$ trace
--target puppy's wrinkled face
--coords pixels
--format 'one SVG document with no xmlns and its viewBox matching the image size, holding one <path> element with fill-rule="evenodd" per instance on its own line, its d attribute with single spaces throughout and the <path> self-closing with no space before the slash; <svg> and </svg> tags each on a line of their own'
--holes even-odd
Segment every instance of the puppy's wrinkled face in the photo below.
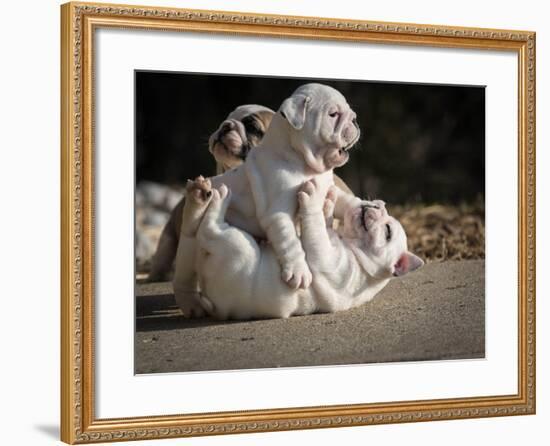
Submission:
<svg viewBox="0 0 550 446">
<path fill-rule="evenodd" d="M 274 112 L 268 108 L 258 105 L 251 104 L 237 107 L 234 111 L 232 111 L 215 132 L 209 137 L 209 150 L 225 171 L 238 166 L 243 163 L 250 150 L 259 144 L 271 122 Z"/>
<path fill-rule="evenodd" d="M 358 241 L 357 245 L 360 250 L 362 266 L 369 275 L 378 278 L 385 278 L 400 276 L 417 269 L 425 263 L 421 259 L 407 250 L 407 238 L 401 223 L 387 213 L 384 201 L 376 200 L 363 202 L 360 206 L 349 210 L 344 219 L 344 229 L 347 236 Z"/>
<path fill-rule="evenodd" d="M 296 150 L 300 151 L 309 167 L 317 173 L 321 173 L 345 164 L 349 158 L 349 149 L 359 140 L 360 132 L 356 119 L 356 115 L 340 92 L 328 86 L 320 84 L 307 84 L 298 88 L 291 97 L 284 101 L 279 111 L 290 125 L 291 143 Z"/>
</svg>

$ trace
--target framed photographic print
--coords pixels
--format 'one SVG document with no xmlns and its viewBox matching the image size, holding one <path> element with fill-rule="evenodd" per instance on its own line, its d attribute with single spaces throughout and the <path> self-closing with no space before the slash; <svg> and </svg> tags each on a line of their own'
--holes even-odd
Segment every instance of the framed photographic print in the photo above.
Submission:
<svg viewBox="0 0 550 446">
<path fill-rule="evenodd" d="M 61 6 L 62 22 L 62 191 L 62 440 L 71 444 L 531 414 L 535 411 L 535 32 L 251 14 L 72 2 Z"/>
</svg>

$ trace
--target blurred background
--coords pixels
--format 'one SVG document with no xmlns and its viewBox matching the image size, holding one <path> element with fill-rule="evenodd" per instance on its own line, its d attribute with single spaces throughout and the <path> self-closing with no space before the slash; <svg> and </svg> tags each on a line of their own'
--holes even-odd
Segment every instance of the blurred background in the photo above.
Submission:
<svg viewBox="0 0 550 446">
<path fill-rule="evenodd" d="M 189 177 L 215 175 L 215 162 L 208 150 L 208 138 L 230 111 L 240 104 L 257 103 L 277 110 L 282 101 L 299 86 L 307 82 L 318 81 L 338 89 L 356 112 L 362 135 L 347 164 L 336 171 L 359 197 L 384 199 L 394 216 L 401 220 L 408 234 L 410 247 L 427 260 L 484 258 L 485 87 L 383 83 L 362 81 L 235 76 L 137 71 L 135 77 L 136 223 L 138 271 L 145 271 L 168 213 L 181 197 L 181 187 Z"/>
</svg>

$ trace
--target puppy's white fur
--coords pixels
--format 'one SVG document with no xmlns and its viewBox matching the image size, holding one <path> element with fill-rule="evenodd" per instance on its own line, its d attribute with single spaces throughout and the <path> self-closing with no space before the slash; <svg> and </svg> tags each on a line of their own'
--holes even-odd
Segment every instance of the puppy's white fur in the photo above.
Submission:
<svg viewBox="0 0 550 446">
<path fill-rule="evenodd" d="M 307 289 L 313 279 L 296 231 L 295 216 L 297 205 L 296 192 L 305 181 L 314 178 L 327 188 L 333 184 L 333 169 L 346 163 L 349 157 L 348 150 L 358 140 L 360 132 L 355 121 L 355 115 L 343 96 L 335 89 L 321 84 L 307 84 L 297 89 L 292 96 L 285 100 L 274 117 L 259 147 L 250 153 L 242 165 L 211 179 L 213 187 L 217 188 L 224 184 L 231 189 L 233 196 L 225 218 L 231 225 L 241 229 L 255 237 L 268 239 L 273 248 L 273 254 L 279 261 L 281 277 L 290 287 L 282 295 L 299 288 Z M 185 229 L 194 223 L 185 220 L 185 214 L 176 257 L 176 269 L 173 283 L 176 299 L 181 308 L 185 308 L 191 299 L 195 304 L 198 298 L 195 278 L 194 261 L 196 250 L 196 241 L 187 234 Z M 342 217 L 346 208 L 359 200 L 339 190 L 337 196 L 335 214 L 338 219 Z"/>
<path fill-rule="evenodd" d="M 208 313 L 220 319 L 281 318 L 318 312 L 336 312 L 358 306 L 372 299 L 389 281 L 392 276 L 401 275 L 420 267 L 423 263 L 419 258 L 407 251 L 405 232 L 398 221 L 388 215 L 382 202 L 366 202 L 362 205 L 372 206 L 365 211 L 359 206 L 346 212 L 346 234 L 340 236 L 325 224 L 327 209 L 327 188 L 325 183 L 315 180 L 307 183 L 298 194 L 302 234 L 302 242 L 313 277 L 312 287 L 295 290 L 288 287 L 280 276 L 280 267 L 274 250 L 267 244 L 259 244 L 248 234 L 226 223 L 223 216 L 231 200 L 227 187 L 223 186 L 213 192 L 212 198 L 198 229 L 199 253 L 197 260 L 197 268 L 202 291 L 201 303 Z M 197 213 L 204 212 L 204 206 L 197 209 Z M 388 224 L 390 228 L 392 237 L 388 237 Z"/>
</svg>

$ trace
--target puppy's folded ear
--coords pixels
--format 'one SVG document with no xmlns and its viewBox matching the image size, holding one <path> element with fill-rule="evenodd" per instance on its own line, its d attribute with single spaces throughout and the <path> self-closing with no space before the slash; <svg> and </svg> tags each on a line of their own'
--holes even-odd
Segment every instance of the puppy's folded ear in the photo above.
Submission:
<svg viewBox="0 0 550 446">
<path fill-rule="evenodd" d="M 419 257 L 407 251 L 400 256 L 397 262 L 394 266 L 393 276 L 397 277 L 404 275 L 417 269 L 424 265 L 424 261 Z"/>
<path fill-rule="evenodd" d="M 302 128 L 304 124 L 307 110 L 307 106 L 311 98 L 302 94 L 296 94 L 284 100 L 279 110 L 282 116 L 289 122 L 291 126 L 298 130 Z"/>
</svg>

